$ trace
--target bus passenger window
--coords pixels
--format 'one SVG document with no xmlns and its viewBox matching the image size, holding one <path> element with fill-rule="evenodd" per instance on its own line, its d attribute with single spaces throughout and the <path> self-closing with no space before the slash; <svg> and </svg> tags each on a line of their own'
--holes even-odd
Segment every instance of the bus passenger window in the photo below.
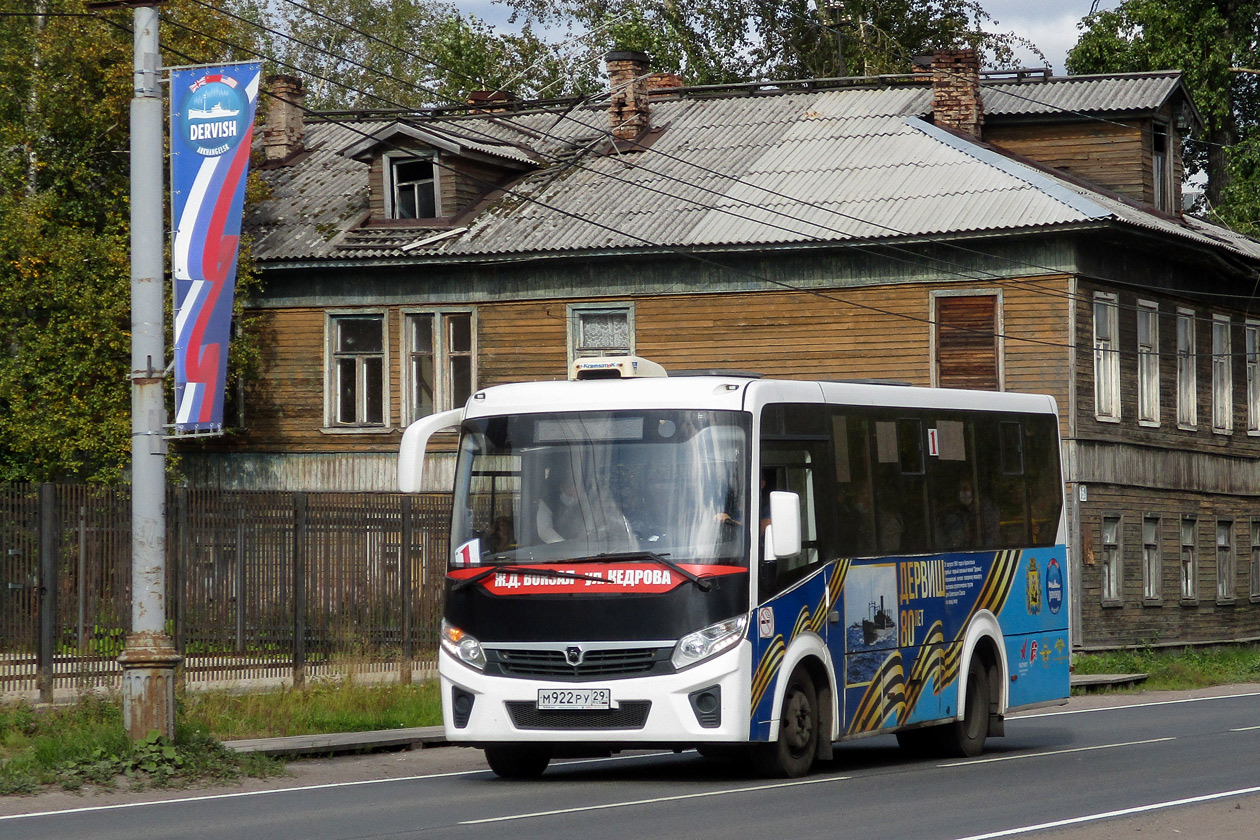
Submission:
<svg viewBox="0 0 1260 840">
<path fill-rule="evenodd" d="M 832 419 L 832 432 L 837 499 L 836 512 L 836 548 L 839 556 L 848 557 L 872 556 L 875 552 L 875 522 L 871 488 L 869 426 L 867 418 L 859 415 L 835 414 Z"/>
</svg>

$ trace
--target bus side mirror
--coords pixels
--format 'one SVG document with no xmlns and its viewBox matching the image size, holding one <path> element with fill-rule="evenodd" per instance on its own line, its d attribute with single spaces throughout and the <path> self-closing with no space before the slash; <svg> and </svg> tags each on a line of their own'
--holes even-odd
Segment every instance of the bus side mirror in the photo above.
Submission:
<svg viewBox="0 0 1260 840">
<path fill-rule="evenodd" d="M 769 550 L 775 559 L 795 556 L 801 552 L 800 501 L 797 493 L 784 491 L 773 491 L 770 495 L 770 524 L 768 528 L 769 537 L 767 541 Z"/>
</svg>

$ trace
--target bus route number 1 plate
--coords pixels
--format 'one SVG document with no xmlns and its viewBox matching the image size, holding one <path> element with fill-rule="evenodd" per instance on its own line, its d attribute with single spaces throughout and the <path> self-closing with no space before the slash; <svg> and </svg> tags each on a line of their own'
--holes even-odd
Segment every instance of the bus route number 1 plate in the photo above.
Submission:
<svg viewBox="0 0 1260 840">
<path fill-rule="evenodd" d="M 606 688 L 587 688 L 583 689 L 538 689 L 537 706 L 538 710 L 610 710 L 611 706 L 611 690 Z"/>
</svg>

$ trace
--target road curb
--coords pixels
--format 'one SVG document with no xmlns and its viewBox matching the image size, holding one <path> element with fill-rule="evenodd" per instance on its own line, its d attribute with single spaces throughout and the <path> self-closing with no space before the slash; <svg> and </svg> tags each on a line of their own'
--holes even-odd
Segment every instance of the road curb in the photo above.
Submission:
<svg viewBox="0 0 1260 840">
<path fill-rule="evenodd" d="M 327 755 L 391 749 L 414 749 L 448 746 L 442 726 L 399 729 L 235 740 L 222 742 L 224 747 L 238 753 L 251 753 L 275 756 Z"/>
</svg>

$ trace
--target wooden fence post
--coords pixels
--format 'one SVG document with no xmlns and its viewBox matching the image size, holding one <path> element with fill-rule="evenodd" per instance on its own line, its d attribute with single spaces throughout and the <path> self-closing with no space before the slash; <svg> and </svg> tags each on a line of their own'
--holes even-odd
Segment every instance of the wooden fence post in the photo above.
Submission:
<svg viewBox="0 0 1260 840">
<path fill-rule="evenodd" d="M 412 498 L 405 494 L 401 499 L 401 513 L 402 521 L 399 576 L 402 604 L 402 664 L 400 672 L 400 683 L 407 685 L 413 682 L 412 667 L 414 656 L 412 630 L 413 617 L 412 612 L 412 594 L 411 553 L 414 537 L 412 515 Z"/>
<path fill-rule="evenodd" d="M 41 703 L 52 703 L 54 699 L 54 661 L 58 622 L 57 615 L 58 588 L 57 559 L 56 487 L 50 483 L 42 483 L 39 489 L 40 576 L 38 594 L 39 627 L 37 681 Z"/>
<path fill-rule="evenodd" d="M 294 637 L 293 660 L 293 684 L 296 689 L 304 686 L 305 678 L 306 643 L 306 602 L 305 579 L 308 529 L 307 512 L 307 494 L 303 492 L 294 493 L 293 584 L 293 615 Z"/>
</svg>

